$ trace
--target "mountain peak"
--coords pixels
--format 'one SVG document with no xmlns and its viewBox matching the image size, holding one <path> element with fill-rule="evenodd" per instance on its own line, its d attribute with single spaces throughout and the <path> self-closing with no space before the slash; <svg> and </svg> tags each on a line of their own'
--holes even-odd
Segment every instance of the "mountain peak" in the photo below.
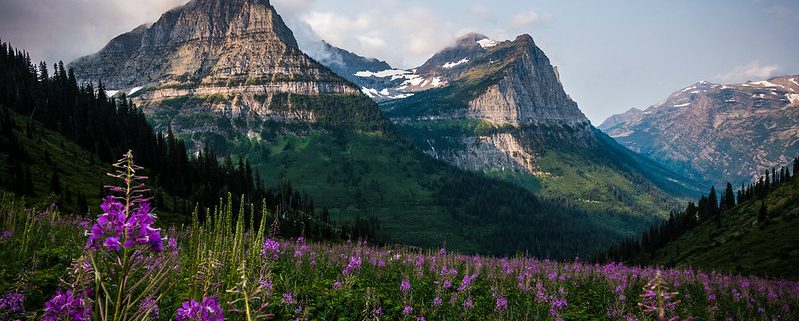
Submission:
<svg viewBox="0 0 799 321">
<path fill-rule="evenodd" d="M 459 47 L 465 47 L 463 46 L 469 47 L 478 45 L 479 41 L 486 40 L 491 40 L 487 36 L 477 33 L 469 33 L 460 37 L 456 41 L 456 46 Z"/>
<path fill-rule="evenodd" d="M 518 36 L 517 37 L 514 41 L 515 42 L 526 43 L 535 44 L 534 41 L 534 40 L 531 35 L 527 34 L 523 34 Z"/>
</svg>

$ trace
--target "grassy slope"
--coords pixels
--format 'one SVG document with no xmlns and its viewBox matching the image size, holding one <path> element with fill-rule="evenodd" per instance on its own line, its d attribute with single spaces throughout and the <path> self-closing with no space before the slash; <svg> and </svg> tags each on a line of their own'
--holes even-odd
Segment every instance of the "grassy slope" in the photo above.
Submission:
<svg viewBox="0 0 799 321">
<path fill-rule="evenodd" d="M 576 152 L 571 149 L 561 149 L 556 142 L 544 147 L 536 164 L 540 173 L 535 175 L 491 169 L 487 171 L 487 175 L 512 182 L 546 198 L 562 198 L 588 212 L 596 213 L 595 222 L 630 236 L 635 235 L 650 223 L 648 219 L 654 215 L 665 217 L 670 210 L 680 207 L 684 200 L 694 196 L 696 188 L 662 167 L 634 155 L 596 130 L 599 144 L 598 150 Z M 494 128 L 489 124 L 475 120 L 459 120 L 425 121 L 402 121 L 398 126 L 403 135 L 419 148 L 429 150 L 431 145 L 437 150 L 458 150 L 466 147 L 460 141 L 459 137 L 489 135 L 493 132 L 515 132 L 514 128 Z M 619 215 L 603 215 L 604 212 L 630 216 L 626 218 Z M 397 111 L 388 113 L 395 116 L 402 113 Z M 395 102 L 392 107 L 401 108 Z"/>
<path fill-rule="evenodd" d="M 451 228 L 452 222 L 449 217 L 440 214 L 445 211 L 436 204 L 430 184 L 441 174 L 435 167 L 423 166 L 408 149 L 403 149 L 390 139 L 377 134 L 343 134 L 339 136 L 316 132 L 304 137 L 290 135 L 282 136 L 276 143 L 263 147 L 270 149 L 269 157 L 251 160 L 261 169 L 268 183 L 287 180 L 309 192 L 320 207 L 330 207 L 332 219 L 340 222 L 347 221 L 358 215 L 365 217 L 375 216 L 379 219 L 382 226 L 390 231 L 393 238 L 408 244 L 427 246 L 441 244 L 447 241 L 457 244 L 466 244 L 466 240 L 457 235 L 457 230 Z M 466 249 L 476 252 L 477 246 Z"/>
<path fill-rule="evenodd" d="M 652 261 L 662 264 L 693 267 L 724 272 L 764 275 L 775 277 L 799 279 L 799 214 L 799 180 L 795 176 L 791 181 L 782 185 L 767 195 L 765 200 L 770 218 L 767 224 L 756 223 L 761 202 L 757 200 L 746 202 L 723 214 L 722 221 L 722 229 L 718 229 L 715 222 L 708 222 L 687 233 L 656 253 Z"/>
<path fill-rule="evenodd" d="M 74 144 L 60 134 L 37 126 L 36 133 L 32 139 L 26 136 L 25 125 L 27 121 L 25 117 L 10 111 L 17 125 L 15 131 L 17 138 L 31 159 L 27 163 L 30 167 L 35 194 L 33 198 L 28 200 L 31 204 L 45 200 L 55 200 L 55 196 L 51 194 L 51 178 L 55 170 L 58 170 L 62 188 L 69 191 L 72 196 L 72 204 L 59 204 L 62 210 L 75 208 L 75 204 L 78 193 L 83 193 L 87 200 L 89 213 L 99 214 L 99 199 L 100 187 L 110 182 L 106 174 L 112 170 L 111 164 L 101 163 L 93 154 Z M 9 181 L 9 162 L 7 150 L 0 150 L 0 178 L 5 182 Z M 182 222 L 186 219 L 172 213 L 159 210 L 159 217 L 166 222 Z M 172 202 L 174 198 L 165 194 L 166 202 Z M 46 154 L 49 154 L 50 162 L 46 162 Z"/>
</svg>

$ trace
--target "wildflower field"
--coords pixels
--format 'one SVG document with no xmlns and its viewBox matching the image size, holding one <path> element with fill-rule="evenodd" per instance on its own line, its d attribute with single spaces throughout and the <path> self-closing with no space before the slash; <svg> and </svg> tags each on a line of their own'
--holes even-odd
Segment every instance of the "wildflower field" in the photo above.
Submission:
<svg viewBox="0 0 799 321">
<path fill-rule="evenodd" d="M 27 208 L 21 200 L 9 194 L 0 195 L 0 320 L 409 320 L 799 320 L 799 282 L 730 275 L 684 269 L 667 269 L 632 267 L 616 264 L 594 264 L 578 261 L 564 263 L 528 257 L 497 258 L 449 253 L 444 249 L 426 250 L 404 247 L 375 247 L 363 242 L 317 243 L 280 238 L 280 226 L 269 212 L 254 216 L 250 207 L 234 208 L 229 200 L 211 211 L 196 210 L 190 226 L 161 227 L 146 197 L 146 190 L 129 153 L 118 165 L 118 171 L 111 174 L 121 182 L 102 201 L 100 217 L 82 217 L 58 212 L 58 207 Z"/>
</svg>

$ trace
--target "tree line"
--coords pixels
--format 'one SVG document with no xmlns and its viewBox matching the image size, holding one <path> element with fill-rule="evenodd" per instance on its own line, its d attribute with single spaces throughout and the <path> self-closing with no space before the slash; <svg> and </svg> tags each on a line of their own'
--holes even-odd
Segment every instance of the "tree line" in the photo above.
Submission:
<svg viewBox="0 0 799 321">
<path fill-rule="evenodd" d="M 768 212 L 764 200 L 769 192 L 774 190 L 784 183 L 796 178 L 796 174 L 799 173 L 799 156 L 793 160 L 793 166 L 783 166 L 778 171 L 776 167 L 766 171 L 750 184 L 744 184 L 735 192 L 731 183 L 727 183 L 726 187 L 722 193 L 717 193 L 715 187 L 711 187 L 710 191 L 706 196 L 701 196 L 698 202 L 689 202 L 684 211 L 670 213 L 669 219 L 653 225 L 639 236 L 626 239 L 612 246 L 597 256 L 598 261 L 629 261 L 637 259 L 644 255 L 653 255 L 658 251 L 687 232 L 702 224 L 715 224 L 717 229 L 721 229 L 721 219 L 726 212 L 732 209 L 737 205 L 755 201 L 761 201 L 758 213 L 758 222 L 762 223 L 768 221 Z"/>
</svg>

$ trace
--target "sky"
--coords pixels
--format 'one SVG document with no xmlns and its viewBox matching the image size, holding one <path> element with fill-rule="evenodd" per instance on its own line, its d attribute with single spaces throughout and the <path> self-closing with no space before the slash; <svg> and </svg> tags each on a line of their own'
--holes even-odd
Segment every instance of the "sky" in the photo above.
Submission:
<svg viewBox="0 0 799 321">
<path fill-rule="evenodd" d="M 294 32 L 303 50 L 314 51 L 313 41 L 321 39 L 361 55 L 385 60 L 397 68 L 412 68 L 420 65 L 436 52 L 452 44 L 460 36 L 470 32 L 478 32 L 496 40 L 512 39 L 521 34 L 530 34 L 558 69 L 565 89 L 594 124 L 599 124 L 606 118 L 634 107 L 646 108 L 665 98 L 671 93 L 701 80 L 726 83 L 760 80 L 776 75 L 799 74 L 799 0 L 680 0 L 658 1 L 584 0 L 495 0 L 489 1 L 467 0 L 271 0 L 274 6 Z M 0 4 L 0 39 L 30 52 L 33 60 L 68 61 L 98 51 L 111 39 L 142 24 L 155 22 L 163 12 L 188 0 L 3 0 Z"/>
</svg>

